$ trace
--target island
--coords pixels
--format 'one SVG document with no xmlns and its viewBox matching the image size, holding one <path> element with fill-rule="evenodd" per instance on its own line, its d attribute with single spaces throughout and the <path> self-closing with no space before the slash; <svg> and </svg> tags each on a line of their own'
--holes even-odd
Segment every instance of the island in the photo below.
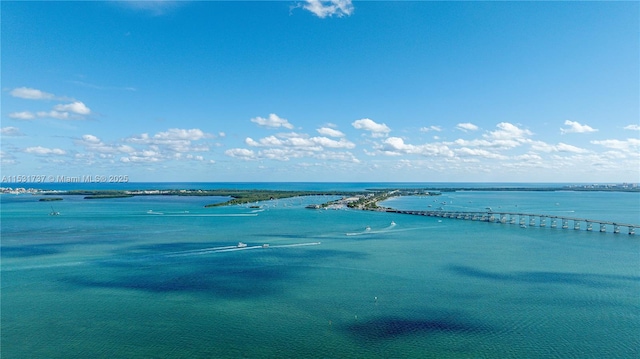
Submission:
<svg viewBox="0 0 640 359">
<path fill-rule="evenodd" d="M 206 208 L 232 205 L 253 204 L 260 202 L 288 198 L 313 196 L 324 197 L 341 197 L 338 199 L 316 205 L 307 206 L 310 208 L 322 208 L 340 206 L 346 206 L 350 208 L 365 209 L 380 209 L 376 203 L 395 196 L 424 195 L 439 195 L 440 191 L 429 191 L 421 189 L 369 189 L 362 191 L 306 191 L 223 189 L 206 190 L 194 189 L 180 189 L 178 190 L 71 190 L 64 192 L 54 192 L 58 195 L 82 195 L 86 199 L 106 199 L 156 195 L 167 196 L 205 196 L 228 197 L 227 201 L 205 205 Z M 46 195 L 50 193 L 42 193 Z"/>
<path fill-rule="evenodd" d="M 327 202 L 309 205 L 306 207 L 313 209 L 344 207 L 356 209 L 383 211 L 388 209 L 377 204 L 389 198 L 399 196 L 436 196 L 447 192 L 470 191 L 525 191 L 534 192 L 557 191 L 605 191 L 628 192 L 640 192 L 640 188 L 636 184 L 624 185 L 572 185 L 553 187 L 521 187 L 517 186 L 509 187 L 452 187 L 398 188 L 385 188 L 367 189 L 360 191 L 306 191 L 239 189 L 211 189 L 207 190 L 197 189 L 138 190 L 79 190 L 57 191 L 43 191 L 37 193 L 44 195 L 83 195 L 85 199 L 101 199 L 124 198 L 139 196 L 193 196 L 228 197 L 228 200 L 205 205 L 206 208 L 213 207 L 249 204 L 256 206 L 260 202 L 289 198 L 314 196 L 323 197 L 330 196 L 339 198 Z M 49 201 L 62 200 L 59 196 L 40 200 Z"/>
</svg>

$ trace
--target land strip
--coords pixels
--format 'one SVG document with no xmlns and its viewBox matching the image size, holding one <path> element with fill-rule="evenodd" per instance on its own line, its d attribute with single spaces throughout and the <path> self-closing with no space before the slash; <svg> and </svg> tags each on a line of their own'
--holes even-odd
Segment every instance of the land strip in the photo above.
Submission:
<svg viewBox="0 0 640 359">
<path fill-rule="evenodd" d="M 320 204 L 307 206 L 310 208 L 321 208 L 343 206 L 356 209 L 371 210 L 386 210 L 386 208 L 379 207 L 377 203 L 392 197 L 399 196 L 426 195 L 438 195 L 444 192 L 471 191 L 523 191 L 534 192 L 557 191 L 604 191 L 627 192 L 640 192 L 640 187 L 604 187 L 582 186 L 564 186 L 562 187 L 542 187 L 538 188 L 524 187 L 486 187 L 482 188 L 474 187 L 422 188 L 397 189 L 392 188 L 382 189 L 367 189 L 363 191 L 298 191 L 276 190 L 228 189 L 215 189 L 211 190 L 191 189 L 147 190 L 78 190 L 41 192 L 46 195 L 84 195 L 86 199 L 100 199 L 158 195 L 167 196 L 205 196 L 230 197 L 227 201 L 205 205 L 205 207 L 213 207 L 242 204 L 247 204 L 278 199 L 308 196 L 338 196 L 340 199 Z"/>
</svg>

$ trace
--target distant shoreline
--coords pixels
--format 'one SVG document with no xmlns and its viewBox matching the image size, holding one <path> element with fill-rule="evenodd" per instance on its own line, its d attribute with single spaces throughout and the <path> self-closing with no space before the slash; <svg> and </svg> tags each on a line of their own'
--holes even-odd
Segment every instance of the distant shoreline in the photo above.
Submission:
<svg viewBox="0 0 640 359">
<path fill-rule="evenodd" d="M 602 187 L 586 186 L 530 187 L 470 187 L 466 186 L 452 187 L 394 188 L 382 188 L 368 189 L 361 191 L 345 191 L 335 190 L 331 191 L 301 190 L 292 191 L 286 190 L 242 189 L 212 189 L 208 190 L 196 189 L 172 189 L 160 190 L 156 189 L 136 190 L 46 190 L 28 189 L 18 193 L 5 191 L 9 188 L 3 188 L 2 193 L 66 196 L 70 195 L 82 195 L 86 199 L 128 198 L 138 196 L 150 196 L 154 195 L 171 196 L 229 197 L 228 201 L 204 205 L 207 207 L 213 207 L 246 204 L 286 198 L 312 196 L 324 196 L 357 197 L 375 207 L 375 203 L 386 197 L 421 195 L 438 195 L 449 192 L 554 192 L 563 191 L 586 192 L 640 192 L 640 187 L 634 186 L 625 187 L 617 186 Z M 378 199 L 374 201 L 366 200 L 368 197 Z"/>
</svg>

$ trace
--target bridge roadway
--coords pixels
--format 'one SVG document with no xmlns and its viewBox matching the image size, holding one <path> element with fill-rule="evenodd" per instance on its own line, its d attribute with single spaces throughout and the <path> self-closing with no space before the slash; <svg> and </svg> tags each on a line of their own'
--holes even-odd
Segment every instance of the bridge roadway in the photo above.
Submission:
<svg viewBox="0 0 640 359">
<path fill-rule="evenodd" d="M 626 227 L 629 235 L 635 235 L 635 228 L 640 228 L 640 224 L 632 224 L 582 218 L 551 215 L 509 212 L 504 212 L 488 211 L 484 212 L 480 211 L 475 212 L 471 211 L 447 211 L 443 210 L 431 211 L 421 211 L 405 210 L 387 209 L 387 212 L 435 217 L 449 218 L 482 221 L 495 223 L 514 224 L 518 223 L 521 227 L 532 226 L 536 226 L 536 221 L 539 227 L 546 227 L 548 223 L 551 228 L 556 228 L 558 221 L 561 221 L 561 229 L 569 229 L 569 221 L 573 222 L 573 229 L 578 230 L 582 229 L 582 222 L 585 222 L 585 228 L 588 232 L 593 230 L 593 224 L 599 225 L 599 232 L 606 232 L 607 225 L 611 227 L 614 233 L 620 233 L 620 227 Z"/>
</svg>

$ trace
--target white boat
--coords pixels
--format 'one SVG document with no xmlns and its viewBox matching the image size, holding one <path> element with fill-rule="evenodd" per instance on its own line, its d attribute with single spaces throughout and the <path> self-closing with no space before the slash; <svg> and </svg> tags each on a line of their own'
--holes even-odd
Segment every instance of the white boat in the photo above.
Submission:
<svg viewBox="0 0 640 359">
<path fill-rule="evenodd" d="M 60 215 L 60 212 L 55 211 L 53 207 L 51 207 L 51 209 L 52 211 L 48 214 L 52 216 L 56 216 Z"/>
<path fill-rule="evenodd" d="M 238 242 L 237 247 L 238 248 L 243 248 L 247 247 L 247 244 L 246 244 L 242 242 Z"/>
</svg>

